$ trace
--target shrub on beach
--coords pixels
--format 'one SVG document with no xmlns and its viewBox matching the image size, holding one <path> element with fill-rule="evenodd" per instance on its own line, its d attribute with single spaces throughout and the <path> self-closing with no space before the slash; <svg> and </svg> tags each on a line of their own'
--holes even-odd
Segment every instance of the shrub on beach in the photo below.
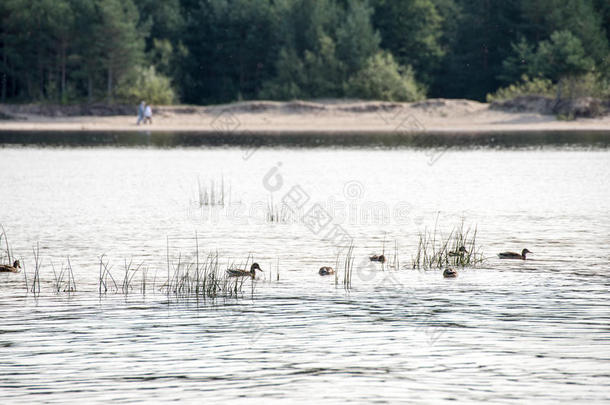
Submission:
<svg viewBox="0 0 610 405">
<path fill-rule="evenodd" d="M 558 92 L 558 84 L 553 83 L 550 79 L 542 78 L 531 78 L 524 74 L 520 81 L 499 89 L 494 93 L 487 94 L 487 102 L 493 102 L 511 100 L 523 96 L 537 96 L 551 98 L 557 98 Z M 567 85 L 568 89 L 567 95 L 569 99 L 585 97 L 593 97 L 599 99 L 610 99 L 610 80 L 597 73 L 588 73 L 565 81 Z"/>
<path fill-rule="evenodd" d="M 513 99 L 520 96 L 529 95 L 533 95 L 549 97 L 553 97 L 556 92 L 556 87 L 551 80 L 543 78 L 531 78 L 526 75 L 523 75 L 520 81 L 499 89 L 494 94 L 488 94 L 486 98 L 488 102 L 500 101 Z"/>
<path fill-rule="evenodd" d="M 147 68 L 137 68 L 132 75 L 125 80 L 117 91 L 118 97 L 121 101 L 132 103 L 137 103 L 142 100 L 146 100 L 147 103 L 159 105 L 165 105 L 172 104 L 175 99 L 175 94 L 170 82 L 169 78 L 157 72 L 153 65 Z"/>
<path fill-rule="evenodd" d="M 521 96 L 533 96 L 552 97 L 557 100 L 570 100 L 581 97 L 607 98 L 609 94 L 608 77 L 604 72 L 608 70 L 607 63 L 600 63 L 596 64 L 594 58 L 588 55 L 586 49 L 588 44 L 583 42 L 578 36 L 568 30 L 553 31 L 548 39 L 533 44 L 522 38 L 519 42 L 512 45 L 513 53 L 502 62 L 502 72 L 498 77 L 511 85 L 499 89 L 493 94 L 488 94 L 486 100 L 490 102 L 506 100 Z"/>
<path fill-rule="evenodd" d="M 348 97 L 379 100 L 394 101 L 415 101 L 425 97 L 425 93 L 421 87 L 416 81 L 411 66 L 403 67 L 398 64 L 390 53 L 384 52 L 380 52 L 369 58 L 363 69 L 358 72 L 351 77 L 346 84 L 345 88 L 345 92 Z"/>
</svg>

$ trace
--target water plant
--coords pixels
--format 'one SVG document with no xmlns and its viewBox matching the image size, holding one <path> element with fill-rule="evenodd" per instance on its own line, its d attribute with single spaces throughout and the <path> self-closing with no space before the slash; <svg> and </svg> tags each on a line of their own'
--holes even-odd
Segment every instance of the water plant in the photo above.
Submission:
<svg viewBox="0 0 610 405">
<path fill-rule="evenodd" d="M 211 252 L 207 254 L 204 260 L 200 260 L 200 253 L 197 234 L 195 240 L 195 257 L 190 261 L 182 261 L 182 253 L 178 254 L 177 261 L 171 261 L 168 237 L 167 246 L 167 281 L 161 286 L 161 290 L 165 292 L 169 299 L 170 295 L 178 299 L 212 299 L 220 297 L 234 297 L 241 296 L 244 285 L 249 278 L 251 285 L 251 291 L 253 295 L 255 282 L 251 278 L 239 277 L 229 277 L 226 272 L 226 268 L 222 267 L 218 252 Z M 248 255 L 244 269 L 248 266 L 252 256 Z M 226 267 L 234 267 L 230 264 Z"/>
<path fill-rule="evenodd" d="M 395 269 L 400 269 L 400 262 L 398 252 L 398 245 L 396 240 L 395 239 L 394 248 L 393 259 L 392 259 L 390 267 L 394 268 Z"/>
<path fill-rule="evenodd" d="M 464 227 L 463 219 L 460 224 L 452 229 L 448 236 L 444 237 L 438 229 L 438 220 L 433 231 L 425 230 L 419 233 L 419 240 L 416 254 L 412 258 L 412 269 L 426 269 L 441 268 L 449 266 L 474 266 L 480 264 L 484 261 L 484 257 L 476 243 L 477 241 L 477 227 Z"/>
<path fill-rule="evenodd" d="M 70 261 L 68 256 L 67 264 L 65 267 L 62 262 L 61 268 L 58 275 L 55 269 L 53 262 L 51 260 L 51 265 L 54 275 L 53 288 L 56 293 L 63 292 L 76 292 L 76 284 L 72 268 Z"/>
<path fill-rule="evenodd" d="M 133 263 L 131 260 L 128 264 L 126 259 L 124 262 L 124 276 L 121 288 L 123 294 L 127 295 L 131 291 L 133 290 L 132 282 L 134 278 L 137 273 L 141 268 L 144 263 L 142 262 L 134 268 L 132 267 Z M 144 275 L 143 280 L 144 285 L 141 290 L 144 294 L 145 288 L 145 277 Z"/>
<path fill-rule="evenodd" d="M 118 292 L 119 288 L 117 283 L 110 271 L 112 266 L 109 266 L 109 261 L 105 260 L 105 255 L 101 255 L 100 258 L 99 267 L 98 290 L 100 295 L 107 293 L 111 288 L 111 291 Z M 112 282 L 112 284 L 109 283 Z"/>
<path fill-rule="evenodd" d="M 0 246 L 4 238 L 5 248 L 6 249 L 2 252 L 2 256 L 0 256 L 1 261 L 6 253 L 7 259 L 8 264 L 12 263 L 11 256 L 11 252 L 8 240 L 8 237 L 5 230 L 3 225 L 1 224 L 0 223 L 0 228 L 2 231 L 0 234 Z"/>
<path fill-rule="evenodd" d="M 354 257 L 353 253 L 354 247 L 353 243 L 351 243 L 348 248 L 345 256 L 344 263 L 344 272 L 343 283 L 344 289 L 348 290 L 351 289 L 352 277 L 354 261 Z"/>
<path fill-rule="evenodd" d="M 275 204 L 272 197 L 269 197 L 266 211 L 265 218 L 267 222 L 284 223 L 289 223 L 293 219 L 292 212 L 284 203 Z"/>
<path fill-rule="evenodd" d="M 225 185 L 224 177 L 221 175 L 219 186 L 215 185 L 217 184 L 214 180 L 210 180 L 208 185 L 202 183 L 200 179 L 197 179 L 198 191 L 198 201 L 199 207 L 210 206 L 225 206 L 225 197 L 230 196 L 230 186 L 226 190 Z"/>
<path fill-rule="evenodd" d="M 39 250 L 39 245 L 37 242 L 36 249 L 32 248 L 33 252 L 35 266 L 34 275 L 31 286 L 30 291 L 35 294 L 40 292 L 40 272 L 39 272 L 41 265 Z"/>
</svg>

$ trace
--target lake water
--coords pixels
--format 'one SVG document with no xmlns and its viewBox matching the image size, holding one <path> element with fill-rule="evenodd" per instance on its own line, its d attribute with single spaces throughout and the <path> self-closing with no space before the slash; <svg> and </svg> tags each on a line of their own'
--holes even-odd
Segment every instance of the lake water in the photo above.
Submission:
<svg viewBox="0 0 610 405">
<path fill-rule="evenodd" d="M 40 248 L 40 293 L 26 292 L 24 274 L 0 274 L 0 399 L 2 403 L 78 403 L 189 402 L 392 403 L 486 402 L 491 403 L 600 403 L 610 401 L 610 151 L 604 146 L 532 146 L 514 149 L 478 148 L 258 148 L 41 147 L 8 145 L 0 149 L 0 183 L 4 189 L 0 214 L 14 256 L 23 260 L 29 285 L 34 274 L 33 248 Z M 169 267 L 195 261 L 196 245 L 202 257 L 209 252 L 219 255 L 221 268 L 245 263 L 249 254 L 265 270 L 252 289 L 250 279 L 238 297 L 198 300 L 169 296 L 162 291 Z M 436 228 L 445 238 L 459 223 L 477 229 L 477 243 L 487 261 L 475 268 L 459 268 L 457 279 L 443 279 L 441 270 L 412 270 L 411 259 L 417 251 L 418 233 Z M 98 293 L 99 265 L 101 254 L 120 284 L 126 261 L 140 266 L 128 296 L 117 291 Z M 355 263 L 350 290 L 342 287 L 343 263 L 335 264 L 344 247 L 340 234 L 353 239 Z M 54 292 L 53 268 L 58 274 L 69 256 L 77 292 Z M 497 252 L 526 248 L 535 253 L 525 261 L 498 260 Z M 370 264 L 367 255 L 381 252 L 401 260 L 397 267 Z M 281 213 L 283 222 L 268 221 L 269 207 L 283 201 L 299 205 Z M 323 264 L 339 268 L 339 281 L 316 274 Z M 206 191 L 219 201 L 224 183 L 224 205 L 200 206 Z M 139 291 L 144 268 L 149 280 L 146 295 Z M 302 221 L 314 212 L 321 221 Z"/>
</svg>

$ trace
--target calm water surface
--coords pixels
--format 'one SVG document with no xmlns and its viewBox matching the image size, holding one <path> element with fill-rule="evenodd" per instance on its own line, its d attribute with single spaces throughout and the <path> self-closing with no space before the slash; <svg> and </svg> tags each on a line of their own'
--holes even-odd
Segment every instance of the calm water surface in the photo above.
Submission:
<svg viewBox="0 0 610 405">
<path fill-rule="evenodd" d="M 30 283 L 33 275 L 33 249 L 38 241 L 42 260 L 40 295 L 26 293 L 23 274 L 0 274 L 0 402 L 5 403 L 197 402 L 388 403 L 488 402 L 493 403 L 600 403 L 610 401 L 610 151 L 603 149 L 468 150 L 284 149 L 182 149 L 5 147 L 0 150 L 0 183 L 5 191 L 0 205 L 0 222 L 5 226 L 14 255 L 24 260 Z M 167 250 L 172 263 L 193 261 L 196 234 L 201 252 L 218 252 L 223 267 L 244 261 L 250 253 L 262 265 L 264 276 L 238 298 L 200 302 L 170 298 L 159 290 L 167 271 Z M 436 227 L 445 236 L 464 219 L 465 226 L 477 226 L 478 243 L 488 260 L 480 267 L 461 270 L 458 279 L 445 280 L 439 271 L 412 271 L 410 264 L 421 231 Z M 98 262 L 104 253 L 116 278 L 121 279 L 125 260 L 143 265 L 152 281 L 145 296 L 138 292 L 138 273 L 133 293 L 98 296 Z M 317 274 L 320 265 L 335 265 L 338 248 L 326 235 L 337 224 L 354 239 L 356 263 L 350 292 Z M 266 221 L 268 206 L 294 195 L 296 189 L 305 197 L 301 215 L 319 204 L 331 222 L 322 229 L 312 229 L 294 214 L 281 223 Z M 69 255 L 78 292 L 53 294 L 53 267 L 59 271 Z M 209 190 L 212 180 L 217 192 L 224 181 L 225 206 L 200 208 L 198 183 Z M 365 257 L 372 253 L 394 254 L 394 243 L 398 248 L 399 268 L 372 267 Z M 499 261 L 496 252 L 526 248 L 536 253 L 527 261 Z"/>
</svg>

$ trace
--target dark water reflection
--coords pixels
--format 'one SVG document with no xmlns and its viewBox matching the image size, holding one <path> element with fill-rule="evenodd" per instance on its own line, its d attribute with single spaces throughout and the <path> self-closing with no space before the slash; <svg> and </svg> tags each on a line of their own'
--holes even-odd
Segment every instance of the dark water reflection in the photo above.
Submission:
<svg viewBox="0 0 610 405">
<path fill-rule="evenodd" d="M 509 148 L 551 146 L 570 146 L 607 148 L 610 144 L 610 131 L 495 131 L 466 133 L 438 132 L 430 131 L 423 133 L 393 131 L 385 133 L 369 132 L 362 131 L 358 133 L 337 131 L 330 134 L 321 134 L 317 132 L 259 132 L 255 133 L 239 131 L 223 132 L 210 131 L 194 132 L 155 132 L 141 131 L 117 132 L 89 131 L 85 132 L 55 131 L 18 132 L 12 131 L 0 131 L 0 144 L 66 146 L 133 146 L 178 147 L 213 146 L 320 147 L 339 146 L 348 147 L 382 147 L 386 148 L 407 147 L 486 147 Z"/>
</svg>

